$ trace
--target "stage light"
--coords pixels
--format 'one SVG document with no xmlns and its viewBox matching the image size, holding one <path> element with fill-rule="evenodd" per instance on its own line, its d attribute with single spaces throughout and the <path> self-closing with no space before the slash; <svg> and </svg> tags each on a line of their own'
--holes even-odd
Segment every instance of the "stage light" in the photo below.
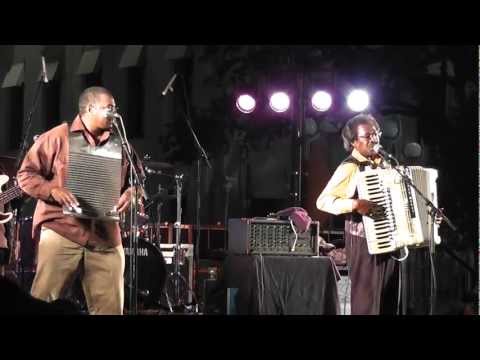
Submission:
<svg viewBox="0 0 480 360">
<path fill-rule="evenodd" d="M 312 106 L 316 111 L 323 112 L 327 111 L 331 106 L 332 104 L 332 98 L 330 94 L 324 91 L 318 91 L 313 94 L 311 101 L 312 105 Z"/>
<path fill-rule="evenodd" d="M 275 92 L 270 98 L 270 103 L 269 101 L 270 108 L 274 111 L 278 113 L 281 113 L 287 111 L 290 105 L 290 100 L 288 95 L 284 92 Z"/>
<path fill-rule="evenodd" d="M 251 96 L 247 94 L 242 94 L 237 98 L 236 105 L 236 106 L 240 112 L 248 114 L 254 111 L 256 104 L 256 103 L 255 99 Z"/>
<path fill-rule="evenodd" d="M 356 89 L 358 90 L 355 90 L 351 91 L 347 98 L 347 104 L 350 109 L 355 112 L 361 112 L 368 108 L 369 104 L 369 97 L 368 93 L 364 90 Z"/>
<path fill-rule="evenodd" d="M 311 136 L 315 135 L 318 129 L 318 128 L 317 124 L 313 118 L 309 117 L 308 117 L 304 119 L 304 133 L 309 136 Z"/>
<path fill-rule="evenodd" d="M 412 143 L 407 143 L 404 147 L 403 151 L 405 156 L 412 159 L 417 158 L 417 159 L 421 157 L 422 155 L 422 146 L 419 144 L 415 142 L 410 142 Z"/>
</svg>

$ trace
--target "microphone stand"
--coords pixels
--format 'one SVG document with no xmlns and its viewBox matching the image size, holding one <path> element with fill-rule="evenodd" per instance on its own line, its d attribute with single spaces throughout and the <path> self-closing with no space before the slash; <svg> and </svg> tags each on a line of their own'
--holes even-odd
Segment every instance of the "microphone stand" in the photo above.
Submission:
<svg viewBox="0 0 480 360">
<path fill-rule="evenodd" d="M 209 169 L 212 169 L 212 167 L 208 157 L 204 149 L 200 143 L 197 137 L 195 132 L 192 127 L 191 122 L 191 118 L 189 109 L 189 105 L 184 76 L 181 73 L 180 75 L 182 79 L 183 87 L 183 92 L 185 103 L 186 109 L 186 113 L 184 114 L 184 118 L 189 128 L 195 143 L 198 152 L 200 156 L 197 160 L 197 183 L 196 206 L 196 233 L 195 270 L 196 277 L 198 276 L 198 272 L 200 263 L 199 260 L 200 238 L 200 220 L 201 198 L 201 159 L 204 159 Z M 198 291 L 197 281 L 196 280 L 195 287 Z"/>
<path fill-rule="evenodd" d="M 113 123 L 121 140 L 122 146 L 127 156 L 127 159 L 130 164 L 130 185 L 134 187 L 134 201 L 131 201 L 130 212 L 130 227 L 129 248 L 131 251 L 129 266 L 128 288 L 129 294 L 129 308 L 132 315 L 138 315 L 138 309 L 137 295 L 138 291 L 138 278 L 137 274 L 138 270 L 137 256 L 138 242 L 138 209 L 137 205 L 138 193 L 138 187 L 142 188 L 142 194 L 145 194 L 144 188 L 133 159 L 133 153 L 127 141 L 127 137 L 121 116 L 117 115 L 120 121 L 121 129 L 117 123 L 116 118 L 114 118 Z"/>
<path fill-rule="evenodd" d="M 182 261 L 183 254 L 182 252 L 180 239 L 181 223 L 181 216 L 182 212 L 181 203 L 181 198 L 182 184 L 183 174 L 175 175 L 176 187 L 176 221 L 174 224 L 176 238 L 175 242 L 174 257 L 174 303 L 177 308 L 181 308 L 182 304 L 180 289 L 180 279 L 184 282 L 188 292 L 188 283 L 185 278 L 181 275 L 180 270 L 180 264 Z"/>
<path fill-rule="evenodd" d="M 201 161 L 203 157 L 208 167 L 211 169 L 212 167 L 208 157 L 204 149 L 200 143 L 193 128 L 191 124 L 191 117 L 189 107 L 188 97 L 186 92 L 186 88 L 185 79 L 183 75 L 179 74 L 182 80 L 183 88 L 183 94 L 185 103 L 185 107 L 186 111 L 182 113 L 183 117 L 192 135 L 197 150 L 200 155 L 196 162 L 197 168 L 197 174 L 196 183 L 197 187 L 196 200 L 196 212 L 195 216 L 196 222 L 195 229 L 196 227 L 195 254 L 195 264 L 194 268 L 196 274 L 198 274 L 199 260 L 200 232 L 200 220 L 201 198 L 200 194 L 201 190 Z M 197 284 L 195 284 L 195 288 L 197 288 Z M 173 90 L 170 85 L 170 89 Z M 198 303 L 196 307 L 198 309 Z"/>
<path fill-rule="evenodd" d="M 42 72 L 42 77 L 38 82 L 35 90 L 33 103 L 24 125 L 25 125 L 25 130 L 21 144 L 19 153 L 17 155 L 15 163 L 15 169 L 17 173 L 28 149 L 28 141 L 30 130 L 31 125 L 33 120 L 33 115 L 36 109 L 38 101 L 38 97 L 43 83 L 48 83 L 47 75 Z M 15 228 L 21 224 L 21 209 L 23 206 L 23 201 L 21 197 L 16 201 L 18 211 L 13 212 L 15 215 L 13 221 L 12 227 Z M 24 265 L 22 259 L 18 259 L 21 263 L 20 269 L 21 273 L 21 280 L 22 286 L 25 286 L 25 272 Z M 16 231 L 17 237 L 17 246 L 21 246 L 19 236 L 20 238 L 20 230 Z M 18 269 L 18 264 L 14 267 Z M 18 257 L 21 258 L 21 255 Z"/>
<path fill-rule="evenodd" d="M 21 146 L 20 151 L 16 159 L 15 167 L 17 171 L 19 170 L 21 163 L 27 151 L 28 145 L 28 141 L 27 141 L 32 121 L 33 115 L 35 111 L 37 105 L 38 99 L 38 95 L 39 95 L 42 83 L 46 83 L 45 80 L 46 79 L 45 74 L 42 74 L 42 78 L 38 82 L 37 86 L 35 90 L 33 103 L 30 111 L 25 122 L 25 131 Z"/>
<path fill-rule="evenodd" d="M 446 222 L 446 223 L 454 232 L 459 237 L 461 236 L 457 228 L 443 212 L 443 211 L 435 206 L 413 183 L 410 177 L 399 169 L 399 163 L 397 159 L 388 153 L 388 158 L 394 161 L 396 164 L 391 164 L 393 169 L 395 169 L 406 185 L 414 189 L 417 194 L 422 198 L 428 208 L 430 208 L 429 214 L 432 220 L 432 230 L 434 227 L 436 217 L 438 217 Z M 433 257 L 435 250 L 435 245 L 433 231 L 432 231 L 432 235 L 429 241 L 429 253 L 432 270 L 430 272 L 430 315 L 433 315 L 436 301 L 436 281 Z M 403 308 L 404 315 L 406 315 L 406 300 L 404 297 Z M 385 161 L 389 162 L 383 154 L 378 153 Z M 474 272 L 469 266 L 462 261 L 462 262 L 470 271 Z M 406 273 L 403 263 L 401 264 L 402 270 L 401 271 Z M 450 253 L 450 251 L 445 245 L 445 249 Z"/>
</svg>

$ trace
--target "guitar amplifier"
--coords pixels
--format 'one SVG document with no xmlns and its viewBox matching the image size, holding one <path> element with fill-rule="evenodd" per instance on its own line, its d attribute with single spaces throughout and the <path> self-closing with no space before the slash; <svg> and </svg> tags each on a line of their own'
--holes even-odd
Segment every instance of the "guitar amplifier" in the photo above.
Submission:
<svg viewBox="0 0 480 360">
<path fill-rule="evenodd" d="M 266 218 L 240 218 L 238 219 L 229 219 L 228 228 L 228 252 L 231 254 L 272 255 L 286 255 L 317 256 L 319 253 L 319 239 L 320 223 L 313 220 L 307 232 L 300 234 L 295 234 L 289 221 Z"/>
</svg>

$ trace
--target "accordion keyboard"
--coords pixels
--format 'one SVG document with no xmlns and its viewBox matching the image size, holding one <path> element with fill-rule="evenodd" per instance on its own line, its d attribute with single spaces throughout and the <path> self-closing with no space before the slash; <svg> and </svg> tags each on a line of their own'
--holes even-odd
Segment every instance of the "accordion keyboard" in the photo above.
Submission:
<svg viewBox="0 0 480 360">
<path fill-rule="evenodd" d="M 373 217 L 367 216 L 363 216 L 363 220 L 369 253 L 376 254 L 392 252 L 405 246 L 416 246 L 424 242 L 420 218 L 415 194 L 413 189 L 406 185 L 400 175 L 393 169 L 372 169 L 368 167 L 359 173 L 358 190 L 359 198 L 371 201 L 382 207 L 383 211 L 377 214 Z"/>
</svg>

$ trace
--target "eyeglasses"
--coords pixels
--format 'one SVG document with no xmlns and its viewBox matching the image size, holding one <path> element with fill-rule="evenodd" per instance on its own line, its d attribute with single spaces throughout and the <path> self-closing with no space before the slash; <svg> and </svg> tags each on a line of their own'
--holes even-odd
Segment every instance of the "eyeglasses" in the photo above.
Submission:
<svg viewBox="0 0 480 360">
<path fill-rule="evenodd" d="M 359 135 L 356 137 L 361 138 L 362 138 L 370 140 L 380 139 L 382 132 L 380 131 L 376 131 L 378 132 L 374 132 L 364 135 Z"/>
<path fill-rule="evenodd" d="M 107 110 L 107 111 L 115 113 L 119 111 L 119 107 L 118 106 L 110 105 L 112 104 L 105 106 L 100 106 L 93 104 L 91 106 L 99 110 Z"/>
</svg>

